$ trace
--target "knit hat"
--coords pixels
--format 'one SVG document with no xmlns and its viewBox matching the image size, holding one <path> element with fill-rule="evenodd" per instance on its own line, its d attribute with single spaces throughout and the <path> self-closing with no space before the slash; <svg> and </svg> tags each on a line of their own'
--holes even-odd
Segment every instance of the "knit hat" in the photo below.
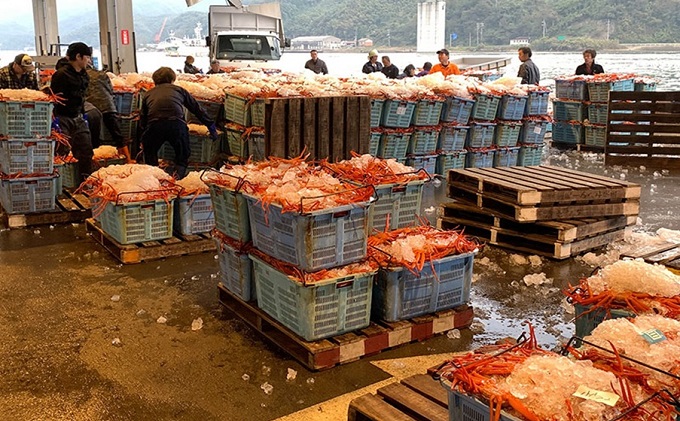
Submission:
<svg viewBox="0 0 680 421">
<path fill-rule="evenodd" d="M 35 70 L 35 67 L 32 58 L 28 55 L 23 53 L 16 56 L 14 61 L 17 65 L 21 66 L 23 70 L 27 72 L 31 72 Z"/>
</svg>

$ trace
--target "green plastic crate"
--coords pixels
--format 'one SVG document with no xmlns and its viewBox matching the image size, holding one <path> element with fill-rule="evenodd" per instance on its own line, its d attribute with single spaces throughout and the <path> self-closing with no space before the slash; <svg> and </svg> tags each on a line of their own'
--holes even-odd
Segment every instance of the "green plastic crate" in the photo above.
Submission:
<svg viewBox="0 0 680 421">
<path fill-rule="evenodd" d="M 439 135 L 439 130 L 430 128 L 429 129 L 417 128 L 413 132 L 407 153 L 421 155 L 436 152 Z"/>
<path fill-rule="evenodd" d="M 450 122 L 467 125 L 471 117 L 473 108 L 476 100 L 457 97 L 447 97 L 443 106 L 441 120 L 445 122 Z"/>
<path fill-rule="evenodd" d="M 198 163 L 209 164 L 215 161 L 217 157 L 219 149 L 219 140 L 213 140 L 208 136 L 203 136 L 189 133 L 190 151 L 189 162 L 194 163 Z M 158 157 L 165 160 L 175 161 L 175 151 L 169 142 L 164 142 L 158 152 Z"/>
<path fill-rule="evenodd" d="M 22 214 L 52 211 L 55 207 L 55 200 L 57 183 L 55 174 L 48 176 L 14 178 L 0 180 L 0 201 L 6 214 Z"/>
<path fill-rule="evenodd" d="M 437 146 L 437 150 L 442 151 L 456 151 L 461 150 L 465 147 L 465 143 L 468 135 L 469 126 L 455 125 L 442 125 Z"/>
<path fill-rule="evenodd" d="M 290 212 L 283 213 L 280 206 L 271 203 L 266 211 L 256 197 L 246 195 L 253 244 L 257 248 L 272 257 L 298 266 L 303 270 L 312 271 L 353 263 L 365 258 L 368 233 L 368 219 L 372 202 L 364 202 L 320 210 L 305 214 Z"/>
<path fill-rule="evenodd" d="M 555 100 L 553 103 L 553 115 L 555 120 L 560 121 L 584 121 L 584 111 L 583 103 L 574 101 L 567 101 Z"/>
<path fill-rule="evenodd" d="M 501 97 L 493 95 L 483 94 L 475 94 L 475 102 L 472 110 L 472 114 L 471 118 L 474 120 L 482 120 L 489 121 L 495 119 L 500 102 Z"/>
<path fill-rule="evenodd" d="M 382 269 L 378 272 L 374 286 L 372 312 L 374 318 L 391 322 L 410 318 L 456 307 L 465 303 L 469 300 L 473 269 L 473 261 L 475 253 L 457 254 L 432 261 L 432 264 L 426 264 L 418 275 L 404 268 L 396 268 Z"/>
<path fill-rule="evenodd" d="M 172 237 L 173 231 L 173 215 L 174 199 L 167 200 L 163 199 L 116 204 L 108 202 L 99 217 L 103 230 L 121 244 L 127 244 L 166 239 Z"/>
<path fill-rule="evenodd" d="M 0 104 L 0 134 L 12 138 L 23 138 L 48 137 L 51 133 L 52 114 L 53 106 L 52 102 L 34 101 L 28 101 L 24 102 L 16 101 L 2 101 Z"/>
<path fill-rule="evenodd" d="M 50 174 L 54 171 L 55 139 L 22 139 L 10 138 L 8 139 L 0 139 L 0 172 L 7 174 Z"/>
<path fill-rule="evenodd" d="M 371 233 L 373 229 L 384 231 L 389 216 L 390 224 L 387 230 L 392 230 L 406 227 L 415 224 L 421 207 L 422 197 L 425 181 L 423 180 L 418 180 L 403 184 L 391 184 L 375 186 L 375 188 L 378 199 L 373 205 L 369 214 L 369 223 L 368 232 Z"/>
<path fill-rule="evenodd" d="M 185 197 L 179 197 L 175 200 L 174 219 L 174 230 L 183 235 L 189 235 L 208 232 L 212 230 L 215 226 L 215 218 L 210 194 L 203 194 L 199 195 L 193 195 Z"/>
<path fill-rule="evenodd" d="M 519 147 L 512 147 L 508 148 L 500 148 L 495 151 L 494 156 L 494 160 L 493 167 L 504 167 L 517 166 L 518 162 Z"/>
<path fill-rule="evenodd" d="M 608 118 L 608 104 L 596 103 L 592 103 L 587 107 L 588 115 L 588 121 L 592 124 L 607 124 Z"/>
<path fill-rule="evenodd" d="M 380 126 L 383 111 L 385 100 L 381 99 L 377 99 L 373 98 L 371 101 L 370 127 L 374 128 Z"/>
<path fill-rule="evenodd" d="M 588 100 L 588 89 L 585 81 L 581 80 L 564 80 L 556 79 L 555 82 L 556 87 L 555 92 L 556 92 L 555 97 L 562 99 L 568 99 L 581 101 Z"/>
<path fill-rule="evenodd" d="M 121 133 L 124 139 L 128 140 L 136 138 L 138 119 L 137 121 L 136 116 L 132 116 L 128 117 L 120 116 L 119 121 Z M 105 142 L 110 142 L 114 139 L 105 124 L 101 124 L 101 140 Z"/>
<path fill-rule="evenodd" d="M 369 141 L 369 149 L 368 153 L 373 156 L 378 156 L 379 150 L 380 152 L 380 141 L 382 136 L 382 132 L 371 132 L 371 133 Z"/>
<path fill-rule="evenodd" d="M 556 122 L 553 125 L 553 129 L 552 138 L 553 142 L 573 144 L 579 144 L 583 143 L 583 127 L 580 123 Z"/>
<path fill-rule="evenodd" d="M 197 100 L 205 112 L 208 117 L 215 122 L 219 122 L 223 120 L 224 110 L 224 103 L 204 100 Z M 186 110 L 186 119 L 187 123 L 202 124 L 198 118 L 192 113 Z"/>
<path fill-rule="evenodd" d="M 654 82 L 649 83 L 647 82 L 635 82 L 634 87 L 634 91 L 656 91 L 657 89 L 657 84 Z"/>
<path fill-rule="evenodd" d="M 619 80 L 611 82 L 588 82 L 588 89 L 590 101 L 595 102 L 608 102 L 610 91 L 634 91 L 634 79 L 626 79 L 624 80 Z"/>
<path fill-rule="evenodd" d="M 429 175 L 434 175 L 436 170 L 437 155 L 409 155 L 406 161 L 406 165 L 412 167 L 416 170 L 424 169 Z"/>
<path fill-rule="evenodd" d="M 476 398 L 451 389 L 451 383 L 446 380 L 442 379 L 441 384 L 447 390 L 448 396 L 449 421 L 491 421 L 491 412 L 488 405 Z M 519 418 L 509 414 L 505 411 L 501 411 L 500 417 L 499 421 L 522 421 L 524 418 Z"/>
<path fill-rule="evenodd" d="M 543 150 L 544 144 L 523 144 L 519 150 L 517 162 L 517 166 L 537 166 L 541 164 Z"/>
<path fill-rule="evenodd" d="M 444 102 L 435 100 L 421 99 L 416 104 L 414 111 L 412 124 L 416 126 L 433 126 L 439 124 L 440 119 Z"/>
<path fill-rule="evenodd" d="M 136 94 L 133 92 L 119 92 L 113 91 L 113 99 L 118 113 L 123 115 L 130 114 L 134 111 L 136 111 L 139 105 L 139 101 Z"/>
<path fill-rule="evenodd" d="M 228 128 L 225 134 L 228 146 L 228 150 L 230 155 L 238 157 L 242 159 L 247 159 L 249 154 L 248 147 L 248 143 L 247 139 L 243 135 L 244 132 Z"/>
<path fill-rule="evenodd" d="M 588 312 L 589 307 L 583 306 L 579 304 L 574 304 L 576 315 L 575 321 L 575 332 L 576 336 L 583 338 L 591 334 L 592 332 L 602 321 L 611 319 L 622 318 L 631 318 L 636 316 L 636 313 L 621 309 L 613 309 L 608 312 L 604 309 L 598 309 Z"/>
<path fill-rule="evenodd" d="M 302 285 L 255 256 L 251 255 L 253 263 L 253 276 L 255 280 L 258 307 L 306 341 L 313 341 L 368 327 L 370 322 L 373 272 L 358 274 L 320 281 L 310 285 Z"/>
<path fill-rule="evenodd" d="M 63 188 L 74 188 L 78 187 L 81 183 L 81 178 L 78 172 L 78 164 L 74 162 L 70 162 L 63 164 L 55 164 L 55 168 L 58 172 L 61 183 Z"/>
<path fill-rule="evenodd" d="M 469 149 L 466 158 L 466 168 L 489 168 L 493 167 L 495 152 L 495 150 L 479 150 Z"/>
<path fill-rule="evenodd" d="M 548 121 L 524 120 L 522 129 L 519 141 L 524 144 L 532 143 L 533 144 L 539 144 L 544 142 L 545 135 L 547 131 L 549 123 Z"/>
<path fill-rule="evenodd" d="M 409 101 L 391 100 L 387 99 L 385 103 L 383 110 L 381 125 L 385 127 L 396 128 L 408 128 L 411 124 L 413 115 L 416 105 L 416 101 Z"/>
<path fill-rule="evenodd" d="M 499 146 L 503 147 L 508 146 L 515 146 L 518 142 L 521 130 L 522 130 L 522 124 L 518 122 L 513 122 L 501 121 L 497 123 L 494 135 L 494 139 L 493 144 Z"/>
<path fill-rule="evenodd" d="M 548 115 L 548 110 L 549 92 L 545 91 L 532 91 L 528 93 L 524 116 Z"/>
<path fill-rule="evenodd" d="M 225 235 L 238 241 L 243 242 L 248 242 L 251 238 L 250 222 L 247 202 L 244 196 L 240 192 L 206 181 L 209 187 L 213 208 L 216 228 Z"/>
<path fill-rule="evenodd" d="M 471 122 L 466 143 L 466 147 L 471 148 L 479 148 L 490 147 L 493 143 L 495 135 L 496 123 L 475 122 Z"/>
<path fill-rule="evenodd" d="M 435 171 L 437 175 L 446 176 L 449 170 L 454 169 L 461 169 L 465 168 L 466 158 L 467 151 L 462 150 L 460 151 L 454 151 L 441 154 L 437 156 L 436 169 Z"/>
<path fill-rule="evenodd" d="M 587 124 L 584 125 L 585 141 L 585 145 L 590 146 L 596 147 L 603 148 L 605 147 L 607 134 L 606 133 L 606 126 L 600 125 L 594 125 Z"/>
<path fill-rule="evenodd" d="M 256 126 L 263 127 L 265 118 L 265 108 L 264 99 L 256 99 L 253 101 L 227 93 L 225 97 L 224 109 L 224 113 L 226 120 L 245 126 Z"/>
<path fill-rule="evenodd" d="M 247 252 L 243 251 L 241 247 L 235 247 L 217 237 L 213 237 L 217 247 L 217 256 L 221 274 L 220 279 L 225 288 L 246 302 L 256 299 L 255 288 L 255 282 L 252 273 L 252 262 Z"/>
<path fill-rule="evenodd" d="M 264 161 L 267 157 L 266 152 L 266 148 L 265 137 L 264 133 L 258 133 L 252 132 L 247 140 L 248 146 L 249 159 L 256 161 Z"/>
<path fill-rule="evenodd" d="M 390 158 L 401 159 L 406 157 L 407 152 L 412 134 L 413 133 L 388 132 L 384 132 L 381 140 L 379 153 L 378 156 L 385 158 Z"/>
</svg>

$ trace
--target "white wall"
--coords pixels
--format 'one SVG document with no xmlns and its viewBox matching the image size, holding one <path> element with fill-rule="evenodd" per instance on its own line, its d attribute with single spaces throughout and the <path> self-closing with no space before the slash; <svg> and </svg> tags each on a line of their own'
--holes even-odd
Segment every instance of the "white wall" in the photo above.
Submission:
<svg viewBox="0 0 680 421">
<path fill-rule="evenodd" d="M 427 0 L 418 3 L 417 24 L 417 52 L 434 52 L 447 46 L 446 41 L 445 20 L 446 2 L 438 0 Z"/>
</svg>

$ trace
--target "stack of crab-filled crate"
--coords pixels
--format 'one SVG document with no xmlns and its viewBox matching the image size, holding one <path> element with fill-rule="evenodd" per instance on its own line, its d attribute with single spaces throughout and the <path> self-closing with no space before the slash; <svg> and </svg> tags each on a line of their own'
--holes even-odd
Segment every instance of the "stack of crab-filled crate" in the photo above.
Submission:
<svg viewBox="0 0 680 421">
<path fill-rule="evenodd" d="M 58 176 L 54 171 L 55 139 L 50 137 L 53 105 L 47 96 L 39 92 L 30 99 L 20 90 L 2 90 L 0 98 L 0 201 L 6 214 L 23 214 L 50 211 L 54 210 Z"/>
<path fill-rule="evenodd" d="M 584 76 L 571 76 L 555 80 L 556 90 L 555 88 L 556 97 L 553 101 L 553 117 L 552 142 L 555 144 L 561 144 L 573 146 L 575 148 L 579 145 L 584 143 L 584 121 L 587 115 L 587 111 L 588 91 L 586 81 Z"/>
<path fill-rule="evenodd" d="M 475 101 L 471 98 L 465 98 L 457 96 L 446 96 L 441 115 L 441 121 L 440 132 L 437 147 L 438 155 L 437 160 L 436 173 L 443 176 L 447 174 L 450 169 L 463 168 L 466 166 L 466 159 L 467 151 L 465 150 L 468 133 L 470 128 L 469 123 Z"/>
<path fill-rule="evenodd" d="M 266 158 L 265 147 L 265 99 L 252 96 L 244 97 L 226 88 L 224 97 L 225 135 L 222 145 L 221 151 L 241 162 L 251 157 L 254 161 L 261 161 Z"/>
<path fill-rule="evenodd" d="M 548 114 L 549 91 L 546 87 L 529 85 L 522 85 L 523 89 L 527 92 L 526 104 L 522 121 L 522 127 L 517 145 L 519 148 L 517 163 L 518 166 L 527 166 L 540 165 L 543 151 L 545 145 L 544 141 L 547 130 L 551 120 Z"/>
<path fill-rule="evenodd" d="M 437 146 L 441 131 L 440 120 L 444 103 L 444 98 L 436 96 L 419 98 L 416 102 L 411 122 L 413 131 L 407 152 L 408 156 L 406 164 L 417 169 L 424 169 L 430 174 L 435 174 L 438 155 L 437 152 Z"/>
<path fill-rule="evenodd" d="M 496 151 L 493 147 L 497 125 L 495 121 L 499 106 L 501 97 L 490 92 L 478 92 L 474 94 L 475 101 L 472 110 L 471 120 L 466 143 L 467 156 L 466 157 L 466 167 L 493 167 Z"/>
<path fill-rule="evenodd" d="M 587 146 L 596 150 L 604 150 L 606 142 L 606 127 L 608 120 L 608 103 L 610 91 L 634 91 L 635 87 L 635 80 L 633 75 L 621 74 L 603 74 L 587 78 L 587 86 L 589 101 L 586 105 L 587 114 L 587 118 L 584 124 L 584 144 Z"/>
<path fill-rule="evenodd" d="M 373 126 L 379 114 L 380 128 L 373 128 L 369 150 L 375 148 L 375 140 L 379 138 L 379 142 L 375 156 L 383 158 L 392 158 L 403 163 L 406 161 L 412 138 L 414 134 L 414 129 L 411 124 L 415 109 L 418 102 L 415 100 L 393 96 L 385 99 L 373 99 L 371 110 L 371 126 Z"/>
<path fill-rule="evenodd" d="M 493 167 L 499 167 L 516 166 L 518 162 L 518 157 L 520 148 L 517 146 L 522 128 L 522 120 L 525 111 L 527 99 L 526 92 L 519 88 L 514 88 L 503 93 L 500 100 L 496 117 L 496 126 L 493 143 L 494 151 Z"/>
</svg>

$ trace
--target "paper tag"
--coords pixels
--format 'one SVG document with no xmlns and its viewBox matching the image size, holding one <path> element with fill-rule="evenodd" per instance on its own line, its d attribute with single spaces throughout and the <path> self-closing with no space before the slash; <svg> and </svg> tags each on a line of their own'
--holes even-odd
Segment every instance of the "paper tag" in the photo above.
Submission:
<svg viewBox="0 0 680 421">
<path fill-rule="evenodd" d="M 664 334 L 660 330 L 656 329 L 651 329 L 641 333 L 641 335 L 649 344 L 653 344 L 661 342 L 667 339 Z"/>
<path fill-rule="evenodd" d="M 405 105 L 401 105 L 397 107 L 396 114 L 399 115 L 405 115 L 407 107 Z"/>
<path fill-rule="evenodd" d="M 539 134 L 540 135 L 542 131 L 542 130 L 541 126 L 537 126 L 539 125 L 535 126 L 534 130 L 532 131 L 536 134 Z"/>
<path fill-rule="evenodd" d="M 577 390 L 572 396 L 579 397 L 585 399 L 590 400 L 610 406 L 615 406 L 619 398 L 617 394 L 592 389 L 584 385 L 580 385 Z"/>
</svg>

